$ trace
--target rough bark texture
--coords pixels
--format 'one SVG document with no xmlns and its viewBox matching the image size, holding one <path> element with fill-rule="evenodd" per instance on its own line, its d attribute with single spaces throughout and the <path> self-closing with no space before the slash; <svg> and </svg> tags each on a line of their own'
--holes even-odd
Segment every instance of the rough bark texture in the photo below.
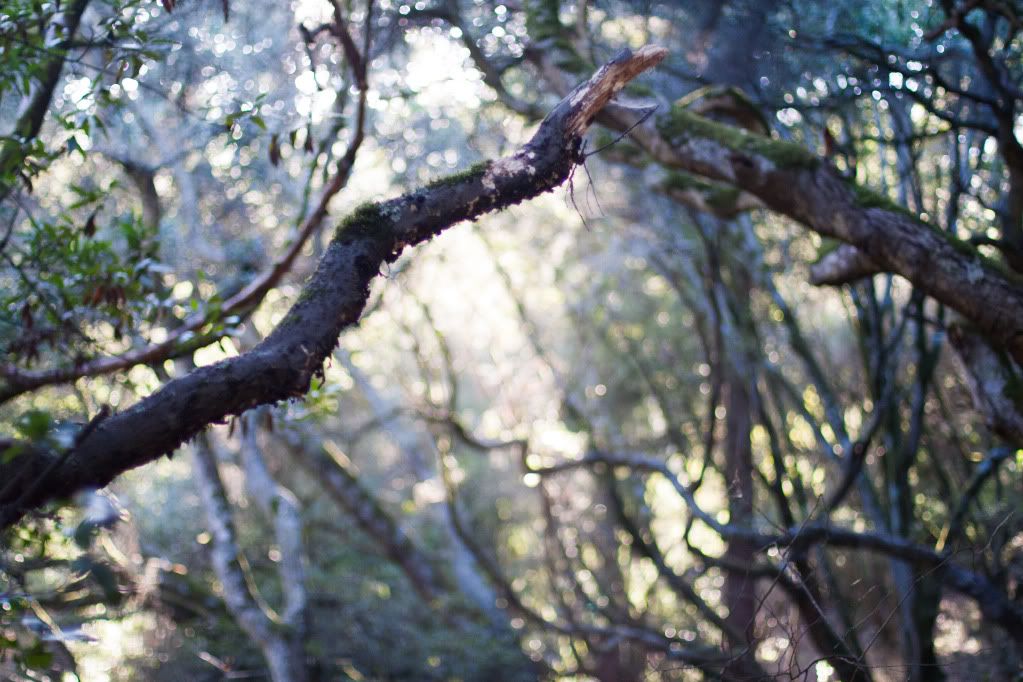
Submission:
<svg viewBox="0 0 1023 682">
<path fill-rule="evenodd" d="M 797 144 L 767 138 L 709 120 L 677 106 L 663 116 L 636 126 L 631 136 L 661 164 L 731 184 L 759 198 L 767 208 L 797 220 L 822 235 L 853 245 L 879 269 L 903 276 L 923 292 L 958 311 L 997 346 L 1007 349 L 1017 361 L 1023 359 L 1023 279 L 980 254 L 974 247 L 934 228 L 890 201 L 843 178 L 836 169 Z M 603 112 L 598 120 L 617 130 L 625 130 L 636 123 L 637 115 L 630 110 L 612 105 Z"/>
<path fill-rule="evenodd" d="M 632 79 L 661 61 L 667 51 L 650 45 L 635 52 L 624 51 L 561 101 L 541 124 L 533 138 L 512 156 L 486 163 L 394 199 L 360 207 L 340 225 L 316 269 L 289 313 L 265 340 L 245 354 L 194 371 L 170 383 L 127 410 L 104 420 L 69 453 L 27 452 L 0 468 L 0 481 L 16 477 L 35 482 L 24 491 L 6 490 L 0 500 L 0 528 L 19 520 L 27 510 L 87 487 L 103 487 L 119 474 L 169 453 L 210 424 L 262 404 L 268 404 L 303 395 L 337 342 L 340 331 L 358 321 L 369 294 L 369 285 L 384 264 L 395 260 L 404 248 L 430 239 L 456 223 L 516 204 L 554 188 L 564 181 L 581 158 L 582 137 L 599 111 Z"/>
</svg>

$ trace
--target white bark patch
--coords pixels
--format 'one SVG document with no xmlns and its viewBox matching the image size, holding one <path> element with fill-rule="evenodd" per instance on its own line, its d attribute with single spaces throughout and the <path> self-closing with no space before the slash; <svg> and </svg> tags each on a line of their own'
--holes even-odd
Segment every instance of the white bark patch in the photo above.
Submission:
<svg viewBox="0 0 1023 682">
<path fill-rule="evenodd" d="M 966 275 L 967 281 L 971 284 L 975 284 L 984 278 L 984 270 L 981 264 L 978 260 L 972 260 L 967 267 Z"/>
<path fill-rule="evenodd" d="M 570 106 L 575 107 L 588 95 L 590 88 L 587 87 L 582 89 L 571 98 L 570 102 Z"/>
<path fill-rule="evenodd" d="M 536 174 L 536 168 L 529 164 L 521 156 L 513 156 L 492 165 L 491 170 L 491 174 L 495 176 L 513 176 L 525 173 L 531 176 Z M 483 182 L 486 187 L 488 179 L 493 183 L 493 180 L 485 176 Z"/>
<path fill-rule="evenodd" d="M 397 222 L 401 215 L 402 211 L 401 207 L 396 204 L 390 204 L 386 203 L 379 206 L 379 210 L 382 216 L 384 217 L 392 223 Z"/>
<path fill-rule="evenodd" d="M 736 182 L 736 174 L 729 156 L 731 152 L 727 148 L 715 141 L 701 138 L 695 138 L 687 142 L 690 154 L 698 163 L 712 168 L 714 173 L 727 182 Z"/>
<path fill-rule="evenodd" d="M 521 173 L 526 169 L 527 165 L 526 163 L 517 157 L 511 157 L 498 164 L 495 164 L 494 169 L 495 174 L 510 175 Z"/>
</svg>

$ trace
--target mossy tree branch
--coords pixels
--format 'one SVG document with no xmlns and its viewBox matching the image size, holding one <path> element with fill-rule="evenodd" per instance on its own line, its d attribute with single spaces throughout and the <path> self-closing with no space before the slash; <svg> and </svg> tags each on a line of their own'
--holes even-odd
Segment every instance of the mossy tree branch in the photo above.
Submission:
<svg viewBox="0 0 1023 682">
<path fill-rule="evenodd" d="M 959 312 L 998 347 L 1004 348 L 1018 361 L 1023 360 L 1023 278 L 978 252 L 973 246 L 933 227 L 881 195 L 843 178 L 834 167 L 798 144 L 769 138 L 708 120 L 677 105 L 658 119 L 641 123 L 632 130 L 632 139 L 659 163 L 734 186 L 758 198 L 770 210 L 788 216 L 820 234 L 853 246 L 881 271 L 901 275 L 921 291 Z M 598 120 L 612 129 L 624 131 L 637 124 L 636 113 L 624 107 L 612 106 L 603 111 Z"/>
<path fill-rule="evenodd" d="M 0 466 L 0 480 L 38 481 L 31 496 L 8 492 L 0 500 L 0 528 L 9 527 L 30 509 L 66 497 L 80 489 L 104 486 L 123 472 L 174 452 L 178 446 L 211 424 L 254 407 L 304 395 L 343 330 L 357 322 L 369 296 L 369 285 L 384 264 L 395 260 L 406 247 L 427 241 L 454 224 L 514 205 L 559 186 L 581 160 L 582 138 L 597 115 L 628 82 L 663 60 L 667 50 L 649 45 L 634 52 L 625 50 L 567 95 L 541 123 L 533 138 L 514 154 L 390 200 L 363 206 L 339 227 L 297 302 L 271 334 L 248 353 L 193 371 L 164 385 L 161 389 L 122 413 L 109 417 L 78 443 L 58 468 L 49 466 L 66 453 L 29 451 Z"/>
</svg>

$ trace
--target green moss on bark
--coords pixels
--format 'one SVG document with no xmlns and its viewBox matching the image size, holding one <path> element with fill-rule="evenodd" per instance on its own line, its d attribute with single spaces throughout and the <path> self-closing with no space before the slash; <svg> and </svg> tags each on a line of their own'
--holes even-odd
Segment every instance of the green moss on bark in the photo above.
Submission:
<svg viewBox="0 0 1023 682">
<path fill-rule="evenodd" d="M 706 192 L 713 187 L 713 183 L 707 180 L 692 174 L 680 171 L 671 171 L 661 185 L 667 190 Z"/>
<path fill-rule="evenodd" d="M 856 206 L 866 209 L 879 209 L 902 216 L 918 224 L 921 228 L 929 230 L 962 254 L 974 260 L 979 267 L 989 269 L 1013 282 L 1023 285 L 1023 278 L 1005 264 L 982 253 L 973 245 L 954 236 L 925 221 L 905 207 L 892 200 L 883 194 L 858 184 L 851 180 L 847 180 L 847 184 L 853 195 Z"/>
<path fill-rule="evenodd" d="M 892 200 L 883 194 L 859 184 L 852 180 L 847 180 L 847 184 L 853 193 L 855 204 L 860 207 L 865 208 L 878 208 L 895 213 L 898 213 L 915 221 L 923 223 L 924 222 L 905 207 Z"/>
<path fill-rule="evenodd" d="M 342 220 L 335 231 L 333 240 L 338 241 L 363 237 L 374 237 L 379 236 L 394 222 L 385 213 L 381 204 L 372 202 L 366 202 L 358 207 Z"/>
<path fill-rule="evenodd" d="M 467 169 L 450 174 L 434 180 L 427 184 L 423 189 L 428 190 L 454 186 L 482 178 L 489 169 L 491 164 L 491 161 L 484 161 L 473 165 Z"/>
<path fill-rule="evenodd" d="M 676 102 L 676 106 L 688 109 L 693 113 L 719 121 L 722 116 L 738 126 L 759 134 L 769 135 L 770 125 L 763 113 L 742 89 L 732 86 L 709 85 L 694 90 Z"/>
<path fill-rule="evenodd" d="M 691 139 L 709 139 L 735 151 L 766 158 L 779 167 L 794 168 L 816 168 L 821 162 L 820 158 L 799 144 L 778 140 L 748 132 L 740 128 L 715 122 L 688 111 L 683 107 L 675 105 L 669 113 L 658 121 L 658 132 L 675 145 Z"/>
<path fill-rule="evenodd" d="M 689 173 L 678 171 L 671 171 L 661 185 L 665 191 L 685 192 L 690 191 L 700 194 L 705 204 L 716 211 L 727 213 L 734 213 L 741 192 L 738 188 L 723 184 L 709 181 Z"/>
</svg>

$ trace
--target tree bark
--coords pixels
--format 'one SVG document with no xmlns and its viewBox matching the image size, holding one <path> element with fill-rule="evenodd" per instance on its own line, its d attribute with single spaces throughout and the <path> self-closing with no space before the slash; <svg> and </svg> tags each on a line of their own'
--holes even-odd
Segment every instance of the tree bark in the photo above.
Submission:
<svg viewBox="0 0 1023 682">
<path fill-rule="evenodd" d="M 560 102 L 544 120 L 531 140 L 511 156 L 485 163 L 389 201 L 364 205 L 342 222 L 295 305 L 265 340 L 247 353 L 191 372 L 173 381 L 124 412 L 105 419 L 69 453 L 32 451 L 0 467 L 0 481 L 17 476 L 35 482 L 21 493 L 7 490 L 0 500 L 0 528 L 9 527 L 29 510 L 87 487 L 103 487 L 123 472 L 175 451 L 179 445 L 213 423 L 256 406 L 302 396 L 336 344 L 340 332 L 358 320 L 369 295 L 369 285 L 384 264 L 394 261 L 406 247 L 427 241 L 458 222 L 511 206 L 550 190 L 565 181 L 582 156 L 582 138 L 597 115 L 629 81 L 662 61 L 667 51 L 651 45 L 632 52 L 626 49 Z"/>
<path fill-rule="evenodd" d="M 767 208 L 796 220 L 820 234 L 850 244 L 879 269 L 905 277 L 921 291 L 959 312 L 994 344 L 1005 349 L 1018 361 L 1023 361 L 1023 278 L 980 254 L 974 247 L 934 228 L 882 196 L 848 181 L 832 166 L 799 145 L 752 134 L 740 129 L 713 122 L 676 106 L 655 121 L 642 122 L 632 130 L 632 137 L 663 166 L 685 170 L 733 185 L 759 198 Z M 603 112 L 597 120 L 622 132 L 637 122 L 636 112 L 614 105 Z"/>
</svg>

